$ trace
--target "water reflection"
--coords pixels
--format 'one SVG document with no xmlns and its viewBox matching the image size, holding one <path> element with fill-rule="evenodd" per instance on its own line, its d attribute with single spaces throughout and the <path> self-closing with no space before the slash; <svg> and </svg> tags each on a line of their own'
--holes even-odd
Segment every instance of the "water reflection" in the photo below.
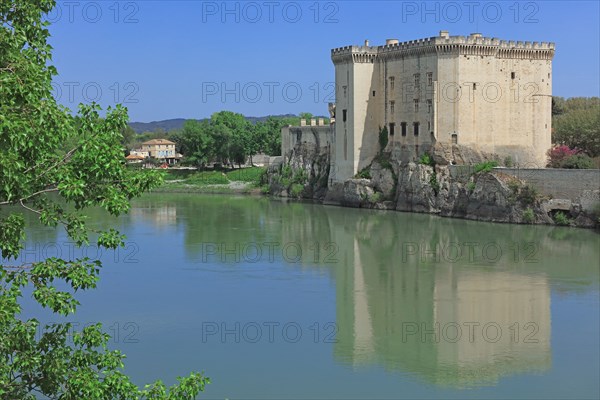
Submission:
<svg viewBox="0 0 600 400">
<path fill-rule="evenodd" d="M 188 312 L 198 312 L 193 305 L 197 286 L 210 293 L 201 299 L 209 301 L 217 296 L 224 305 L 213 305 L 215 315 L 227 320 L 227 304 L 237 304 L 237 292 L 259 297 L 250 287 L 257 282 L 244 279 L 260 277 L 267 288 L 282 288 L 300 281 L 276 281 L 292 271 L 296 276 L 313 271 L 328 276 L 335 299 L 335 321 L 338 327 L 337 342 L 329 347 L 336 364 L 360 370 L 381 366 L 394 374 L 414 376 L 417 380 L 453 388 L 495 385 L 500 378 L 528 373 L 546 373 L 558 358 L 550 345 L 560 340 L 552 323 L 551 309 L 556 307 L 556 294 L 598 293 L 600 246 L 600 235 L 586 230 L 537 226 L 521 226 L 446 219 L 423 215 L 351 209 L 272 200 L 264 198 L 156 194 L 136 201 L 131 213 L 114 220 L 99 210 L 90 210 L 91 223 L 98 228 L 118 227 L 129 236 L 128 241 L 139 241 L 141 261 L 147 253 L 148 260 L 168 267 L 172 292 L 165 292 L 190 304 Z M 237 252 L 250 243 L 279 243 L 279 249 L 292 242 L 303 252 L 294 264 L 279 250 L 271 261 L 266 253 L 257 261 L 249 262 L 242 253 L 239 262 L 230 254 L 213 256 L 206 262 L 206 243 L 223 244 Z M 164 270 L 156 268 L 135 269 L 138 264 L 123 264 L 121 270 L 144 274 L 145 279 L 136 286 L 136 295 L 146 303 L 145 315 L 164 315 L 176 327 L 181 318 L 171 312 L 160 314 L 162 307 L 171 307 L 142 296 L 163 288 Z M 227 300 L 217 293 L 223 280 L 211 273 L 221 269 L 239 278 L 229 286 Z M 263 313 L 264 320 L 292 321 L 295 317 L 282 306 L 280 315 L 277 306 Z M 62 241 L 64 236 L 49 230 L 33 230 L 30 236 L 33 240 Z M 284 303 L 289 300 L 278 293 L 270 301 Z M 169 252 L 154 251 L 158 242 Z M 268 349 L 275 352 L 282 349 L 272 345 Z M 191 270 L 184 275 L 178 269 Z M 193 326 L 188 320 L 182 326 Z"/>
<path fill-rule="evenodd" d="M 286 203 L 259 198 L 192 197 L 163 196 L 149 200 L 157 207 L 131 213 L 131 223 L 140 217 L 160 221 L 177 219 L 185 233 L 185 249 L 189 260 L 197 260 L 206 242 L 231 243 L 293 242 L 306 250 L 325 243 L 336 243 L 335 264 L 324 264 L 322 258 L 304 257 L 298 264 L 305 268 L 325 268 L 336 283 L 336 321 L 339 329 L 333 357 L 339 362 L 359 368 L 373 365 L 412 374 L 435 384 L 459 387 L 494 384 L 501 376 L 546 371 L 551 367 L 551 289 L 566 291 L 598 290 L 598 267 L 592 262 L 578 262 L 572 258 L 577 254 L 580 260 L 599 260 L 598 235 L 588 231 L 547 227 L 501 225 L 436 218 L 432 216 L 347 209 L 296 203 Z"/>
</svg>

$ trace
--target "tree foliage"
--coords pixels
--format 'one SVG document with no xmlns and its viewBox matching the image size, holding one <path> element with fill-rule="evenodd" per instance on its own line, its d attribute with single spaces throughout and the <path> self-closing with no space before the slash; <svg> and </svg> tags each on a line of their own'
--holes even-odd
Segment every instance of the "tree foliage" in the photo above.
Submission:
<svg viewBox="0 0 600 400">
<path fill-rule="evenodd" d="M 79 303 L 74 296 L 77 291 L 93 289 L 98 282 L 101 262 L 87 258 L 73 259 L 50 258 L 23 265 L 8 265 L 11 260 L 16 260 L 26 241 L 25 213 L 36 215 L 42 225 L 65 228 L 69 237 L 79 245 L 88 244 L 92 233 L 99 248 L 114 249 L 124 244 L 124 236 L 112 229 L 94 231 L 86 227 L 83 211 L 89 207 L 101 207 L 114 216 L 129 211 L 131 199 L 160 184 L 160 175 L 150 172 L 136 172 L 125 168 L 122 147 L 127 131 L 127 110 L 120 106 L 108 109 L 102 118 L 98 104 L 80 105 L 77 115 L 57 104 L 51 93 L 51 79 L 57 72 L 51 64 L 51 48 L 47 42 L 49 32 L 43 18 L 54 6 L 54 0 L 15 1 L 0 1 L 0 252 L 7 265 L 0 266 L 0 399 L 33 399 L 40 395 L 53 399 L 187 399 L 195 397 L 208 381 L 202 374 L 193 373 L 168 390 L 160 380 L 140 390 L 122 371 L 124 355 L 107 347 L 109 337 L 98 324 L 74 333 L 69 323 L 46 326 L 42 335 L 37 335 L 40 323 L 34 318 L 27 319 L 19 299 L 30 291 L 34 300 L 51 312 L 66 316 L 74 313 Z"/>
<path fill-rule="evenodd" d="M 554 144 L 559 144 L 578 149 L 591 157 L 595 157 L 600 156 L 600 98 L 571 98 L 566 100 L 556 96 L 553 100 L 553 129 L 552 140 Z"/>
<path fill-rule="evenodd" d="M 281 149 L 281 128 L 287 125 L 299 125 L 299 117 L 269 117 L 264 121 L 259 121 L 253 124 L 246 119 L 243 115 L 229 111 L 220 111 L 212 115 L 210 119 L 198 121 L 194 120 L 187 120 L 180 131 L 171 135 L 171 139 L 177 144 L 177 148 L 185 157 L 187 162 L 196 166 L 201 167 L 212 161 L 218 162 L 228 165 L 245 163 L 248 158 L 255 154 L 262 153 L 270 155 L 280 155 Z"/>
</svg>

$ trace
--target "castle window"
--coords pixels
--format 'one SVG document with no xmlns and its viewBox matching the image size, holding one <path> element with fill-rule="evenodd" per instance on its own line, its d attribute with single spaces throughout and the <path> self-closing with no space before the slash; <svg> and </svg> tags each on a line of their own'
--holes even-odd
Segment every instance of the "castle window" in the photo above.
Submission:
<svg viewBox="0 0 600 400">
<path fill-rule="evenodd" d="M 431 72 L 427 73 L 427 78 L 428 86 L 432 86 L 433 82 L 433 74 L 434 73 Z"/>
<path fill-rule="evenodd" d="M 343 116 L 343 122 L 346 122 L 347 118 L 347 110 L 345 109 L 342 110 Z"/>
<path fill-rule="evenodd" d="M 457 134 L 452 134 L 451 136 L 451 140 L 452 144 L 457 144 L 458 140 L 458 138 Z"/>
<path fill-rule="evenodd" d="M 548 80 L 550 77 L 550 73 L 548 73 Z"/>
<path fill-rule="evenodd" d="M 389 78 L 390 84 L 390 89 L 392 90 L 394 89 L 395 81 L 395 76 L 394 78 L 393 76 Z"/>
<path fill-rule="evenodd" d="M 393 114 L 394 114 L 395 108 L 395 101 L 390 101 L 390 113 Z"/>
<path fill-rule="evenodd" d="M 347 86 L 343 86 L 343 93 L 345 99 L 347 96 Z"/>
<path fill-rule="evenodd" d="M 432 100 L 427 100 L 427 104 L 428 110 L 427 112 L 430 113 L 432 112 Z"/>
<path fill-rule="evenodd" d="M 417 112 L 419 111 L 419 101 L 418 99 L 414 99 L 414 111 Z"/>
<path fill-rule="evenodd" d="M 516 77 L 516 73 L 515 72 L 511 72 L 511 79 L 513 79 L 513 81 Z"/>
<path fill-rule="evenodd" d="M 401 134 L 404 138 L 407 134 L 407 124 L 406 122 L 402 122 L 401 125 Z"/>
<path fill-rule="evenodd" d="M 375 98 L 376 92 L 377 91 L 372 91 L 373 98 L 374 96 Z"/>
<path fill-rule="evenodd" d="M 392 136 L 394 135 L 395 131 L 395 123 L 390 123 L 389 126 L 389 135 Z"/>
<path fill-rule="evenodd" d="M 420 75 L 421 74 L 418 73 L 414 74 L 414 82 L 415 88 L 418 88 L 420 84 Z"/>
<path fill-rule="evenodd" d="M 414 122 L 413 125 L 413 132 L 414 136 L 418 136 L 419 134 L 419 122 Z"/>
<path fill-rule="evenodd" d="M 428 130 L 432 129 L 431 128 L 431 123 L 432 122 L 428 121 Z"/>
<path fill-rule="evenodd" d="M 476 90 L 476 83 L 473 83 L 473 90 Z"/>
</svg>

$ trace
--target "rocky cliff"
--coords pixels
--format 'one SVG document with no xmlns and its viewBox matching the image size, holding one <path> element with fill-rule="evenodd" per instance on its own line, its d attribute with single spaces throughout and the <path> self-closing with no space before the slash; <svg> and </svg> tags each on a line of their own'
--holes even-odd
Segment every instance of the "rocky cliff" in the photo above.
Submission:
<svg viewBox="0 0 600 400">
<path fill-rule="evenodd" d="M 402 161 L 394 157 L 393 152 L 380 154 L 367 169 L 341 184 L 327 186 L 329 171 L 329 151 L 314 146 L 298 145 L 288 154 L 281 165 L 271 167 L 268 176 L 271 194 L 278 196 L 313 199 L 326 203 L 352 207 L 372 208 L 436 214 L 443 216 L 495 222 L 568 225 L 584 227 L 593 227 L 599 224 L 599 213 L 600 190 L 594 190 L 585 192 L 575 201 L 553 199 L 539 194 L 535 188 L 524 180 L 492 169 L 490 164 L 483 164 L 465 174 L 451 174 L 451 166 L 456 158 L 456 151 L 450 160 L 437 152 L 419 163 Z M 475 154 L 468 154 L 474 160 L 489 161 L 491 157 Z M 468 153 L 462 150 L 461 157 Z"/>
</svg>

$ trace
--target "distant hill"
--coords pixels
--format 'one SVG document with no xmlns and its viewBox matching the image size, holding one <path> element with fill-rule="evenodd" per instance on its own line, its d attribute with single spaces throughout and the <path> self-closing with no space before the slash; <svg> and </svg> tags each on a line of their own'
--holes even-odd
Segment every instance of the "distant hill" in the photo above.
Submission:
<svg viewBox="0 0 600 400">
<path fill-rule="evenodd" d="M 180 129 L 184 126 L 183 125 L 187 119 L 179 118 L 175 119 L 171 119 L 158 121 L 146 122 L 130 122 L 129 125 L 136 133 L 153 132 L 161 129 L 165 131 Z M 264 121 L 270 116 L 255 117 L 246 117 L 247 120 L 253 123 L 260 121 Z M 274 117 L 296 117 L 296 115 L 290 114 L 283 115 L 274 115 Z"/>
</svg>

